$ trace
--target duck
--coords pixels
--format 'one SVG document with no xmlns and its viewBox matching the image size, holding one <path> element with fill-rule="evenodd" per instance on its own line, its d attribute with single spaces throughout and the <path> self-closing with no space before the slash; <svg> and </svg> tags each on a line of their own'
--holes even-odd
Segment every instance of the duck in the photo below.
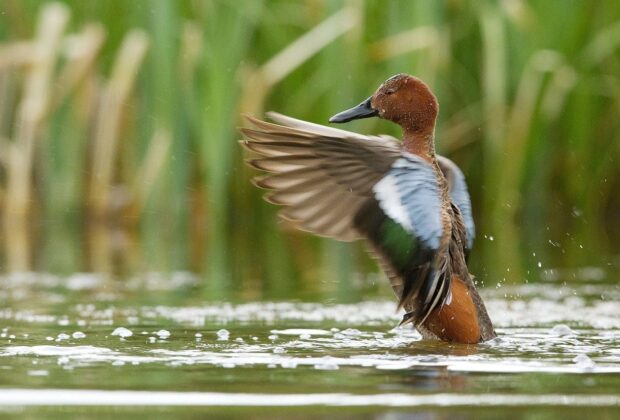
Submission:
<svg viewBox="0 0 620 420">
<path fill-rule="evenodd" d="M 279 215 L 300 230 L 341 241 L 363 240 L 387 276 L 398 301 L 397 310 L 405 310 L 400 325 L 412 324 L 424 338 L 452 343 L 475 344 L 496 338 L 493 325 L 466 263 L 476 235 L 471 203 L 464 174 L 454 162 L 435 152 L 435 127 L 439 109 L 437 98 L 420 78 L 403 73 L 391 77 L 381 84 L 372 95 L 358 105 L 334 115 L 328 121 L 334 125 L 375 116 L 401 126 L 402 141 L 387 135 L 366 135 L 301 120 L 273 112 L 266 113 L 271 122 L 245 115 L 250 126 L 242 128 L 241 145 L 259 157 L 246 160 L 249 165 L 265 174 L 254 179 L 255 186 L 270 190 L 264 197 L 269 202 L 283 207 Z"/>
</svg>

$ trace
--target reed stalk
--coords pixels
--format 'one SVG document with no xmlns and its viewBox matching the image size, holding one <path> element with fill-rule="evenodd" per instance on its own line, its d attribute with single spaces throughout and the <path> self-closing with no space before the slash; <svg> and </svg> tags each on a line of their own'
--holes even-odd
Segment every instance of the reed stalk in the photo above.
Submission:
<svg viewBox="0 0 620 420">
<path fill-rule="evenodd" d="M 246 69 L 246 77 L 247 83 L 243 86 L 241 103 L 246 114 L 262 115 L 267 96 L 272 92 L 276 85 L 329 45 L 360 24 L 361 11 L 353 6 L 348 6 L 337 11 L 295 40 L 255 70 Z M 261 234 L 268 245 L 265 249 L 266 275 L 272 289 L 278 291 L 282 297 L 290 292 L 288 285 L 294 269 L 290 266 L 291 254 L 285 243 L 281 233 L 274 229 Z M 349 256 L 351 252 L 349 245 L 337 245 L 329 241 L 324 247 L 323 266 L 327 269 L 319 275 L 321 281 L 327 284 L 333 284 L 340 280 L 342 285 L 347 283 L 348 275 L 352 268 Z M 343 53 L 343 47 L 347 44 L 341 44 L 337 56 Z M 268 213 L 275 224 L 276 220 L 272 211 Z M 326 59 L 335 59 L 332 56 Z"/>
<path fill-rule="evenodd" d="M 38 24 L 36 41 L 32 45 L 31 53 L 34 58 L 26 73 L 22 98 L 16 113 L 15 126 L 13 130 L 13 138 L 7 149 L 6 168 L 7 181 L 4 214 L 4 224 L 5 240 L 10 241 L 7 245 L 7 267 L 9 271 L 25 271 L 31 268 L 30 226 L 29 222 L 32 209 L 32 194 L 35 145 L 46 125 L 46 109 L 51 99 L 51 84 L 55 65 L 60 49 L 62 36 L 68 21 L 69 11 L 65 6 L 55 3 L 42 8 Z"/>
<path fill-rule="evenodd" d="M 134 210 L 137 216 L 141 216 L 146 206 L 149 196 L 157 184 L 158 179 L 165 164 L 172 141 L 171 132 L 161 127 L 156 128 L 146 153 L 140 166 L 135 174 L 131 189 Z"/>
<path fill-rule="evenodd" d="M 200 76 L 198 83 L 201 89 L 197 102 L 200 112 L 193 124 L 200 134 L 196 144 L 199 155 L 199 164 L 206 202 L 206 229 L 207 249 L 202 259 L 206 276 L 205 294 L 210 298 L 219 299 L 229 294 L 233 263 L 235 256 L 231 246 L 231 228 L 234 224 L 234 219 L 231 214 L 228 186 L 233 175 L 234 157 L 239 155 L 235 140 L 240 87 L 238 79 L 240 63 L 250 47 L 256 20 L 262 7 L 262 2 L 255 1 L 243 3 L 209 3 L 206 9 L 208 17 L 204 27 L 203 36 L 205 51 L 199 72 Z"/>
<path fill-rule="evenodd" d="M 37 171 L 40 175 L 38 182 L 40 186 L 41 218 L 47 221 L 38 234 L 41 245 L 34 244 L 38 263 L 55 272 L 68 273 L 72 271 L 69 267 L 77 267 L 82 271 L 87 268 L 83 247 L 78 245 L 82 240 L 82 233 L 79 228 L 83 222 L 83 212 L 85 205 L 83 198 L 86 186 L 84 172 L 87 168 L 88 144 L 83 140 L 90 136 L 96 100 L 96 63 L 105 39 L 105 31 L 101 25 L 89 24 L 76 34 L 67 34 L 64 38 L 59 67 L 53 84 L 53 94 L 47 110 L 50 120 L 50 125 L 47 136 L 38 153 Z M 63 243 L 63 247 L 58 247 L 57 243 Z"/>
<path fill-rule="evenodd" d="M 93 141 L 93 159 L 89 190 L 89 211 L 93 220 L 103 220 L 113 204 L 112 195 L 114 176 L 114 166 L 117 157 L 120 126 L 124 115 L 123 111 L 126 106 L 135 83 L 139 68 L 147 51 L 148 43 L 148 35 L 141 30 L 135 30 L 127 34 L 122 44 L 115 61 L 110 78 L 102 90 L 100 108 L 98 112 Z"/>
</svg>

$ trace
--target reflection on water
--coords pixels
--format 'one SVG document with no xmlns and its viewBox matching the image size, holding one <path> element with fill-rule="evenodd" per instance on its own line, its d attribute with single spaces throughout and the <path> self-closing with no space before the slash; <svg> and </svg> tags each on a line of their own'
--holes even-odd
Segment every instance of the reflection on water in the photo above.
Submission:
<svg viewBox="0 0 620 420">
<path fill-rule="evenodd" d="M 530 406 L 573 406 L 614 407 L 620 405 L 620 349 L 619 287 L 612 285 L 531 285 L 484 290 L 499 338 L 479 346 L 455 345 L 426 341 L 409 328 L 394 328 L 400 319 L 393 301 L 377 300 L 349 304 L 300 302 L 207 303 L 191 293 L 195 278 L 183 272 L 169 277 L 153 275 L 120 283 L 96 275 L 78 274 L 66 279 L 38 273 L 3 278 L 0 298 L 9 304 L 0 311 L 0 383 L 0 405 L 118 405 L 259 406 L 316 405 L 385 407 Z"/>
</svg>

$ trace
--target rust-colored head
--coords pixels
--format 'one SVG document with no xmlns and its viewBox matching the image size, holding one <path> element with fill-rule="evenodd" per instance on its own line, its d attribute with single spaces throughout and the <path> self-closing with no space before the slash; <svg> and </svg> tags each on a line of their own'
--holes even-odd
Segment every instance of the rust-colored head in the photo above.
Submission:
<svg viewBox="0 0 620 420">
<path fill-rule="evenodd" d="M 372 96 L 357 106 L 333 116 L 329 121 L 337 123 L 346 122 L 356 119 L 378 116 L 401 125 L 405 131 L 423 134 L 430 133 L 434 130 L 438 109 L 437 99 L 425 83 L 416 77 L 405 74 L 398 74 L 385 81 Z"/>
</svg>

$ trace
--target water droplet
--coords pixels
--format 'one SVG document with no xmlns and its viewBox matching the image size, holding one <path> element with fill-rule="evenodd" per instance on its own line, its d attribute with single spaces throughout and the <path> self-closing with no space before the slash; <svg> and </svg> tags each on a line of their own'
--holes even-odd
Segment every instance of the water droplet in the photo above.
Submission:
<svg viewBox="0 0 620 420">
<path fill-rule="evenodd" d="M 170 337 L 171 333 L 167 330 L 162 329 L 162 330 L 157 331 L 155 334 L 161 339 L 166 339 Z"/>
<path fill-rule="evenodd" d="M 358 336 L 362 334 L 360 330 L 351 328 L 349 328 L 342 331 L 340 332 L 343 334 L 349 336 Z"/>
<path fill-rule="evenodd" d="M 573 362 L 580 368 L 586 370 L 591 370 L 596 367 L 596 364 L 588 355 L 584 354 L 580 354 L 573 358 Z"/>
<path fill-rule="evenodd" d="M 575 335 L 575 332 L 568 326 L 564 324 L 557 324 L 550 330 L 550 334 L 558 336 L 562 336 Z"/>
<path fill-rule="evenodd" d="M 225 329 L 221 329 L 216 332 L 219 341 L 226 341 L 229 339 L 229 335 L 230 335 L 229 331 Z"/>
<path fill-rule="evenodd" d="M 124 327 L 118 327 L 110 334 L 113 336 L 121 336 L 119 337 L 124 338 L 131 337 L 133 334 L 134 333 L 130 330 Z"/>
</svg>

